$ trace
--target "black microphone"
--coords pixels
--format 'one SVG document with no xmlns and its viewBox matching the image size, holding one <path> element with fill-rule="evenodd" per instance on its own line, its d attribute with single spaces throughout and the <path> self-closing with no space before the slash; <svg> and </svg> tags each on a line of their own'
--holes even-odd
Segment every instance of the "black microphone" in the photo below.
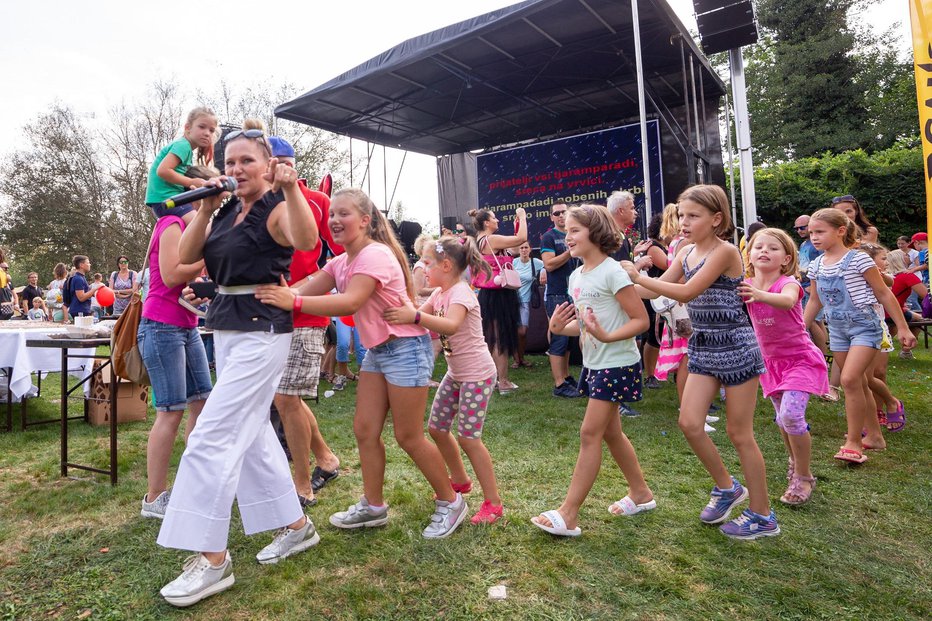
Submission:
<svg viewBox="0 0 932 621">
<path fill-rule="evenodd" d="M 162 206 L 169 209 L 178 206 L 194 202 L 204 198 L 217 195 L 226 192 L 232 192 L 236 190 L 238 184 L 235 179 L 227 177 L 221 180 L 221 186 L 205 186 L 184 192 L 171 197 L 163 202 Z"/>
</svg>

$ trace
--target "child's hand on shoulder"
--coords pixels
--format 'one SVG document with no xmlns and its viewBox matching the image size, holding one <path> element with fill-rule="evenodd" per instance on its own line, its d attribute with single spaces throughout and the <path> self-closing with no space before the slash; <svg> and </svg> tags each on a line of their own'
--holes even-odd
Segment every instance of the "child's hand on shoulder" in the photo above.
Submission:
<svg viewBox="0 0 932 621">
<path fill-rule="evenodd" d="M 742 282 L 737 289 L 738 293 L 743 299 L 745 303 L 762 302 L 762 296 L 765 292 L 746 282 Z"/>
<path fill-rule="evenodd" d="M 191 178 L 189 185 L 189 189 L 196 189 L 204 186 L 208 181 L 200 178 Z"/>
<path fill-rule="evenodd" d="M 641 276 L 640 271 L 634 263 L 630 261 L 621 261 L 620 264 L 621 266 L 628 275 L 632 282 L 636 282 L 639 277 Z"/>
<path fill-rule="evenodd" d="M 413 324 L 417 311 L 414 306 L 409 303 L 402 306 L 390 308 L 387 308 L 383 313 L 383 318 L 390 324 L 396 325 L 401 324 Z"/>
</svg>

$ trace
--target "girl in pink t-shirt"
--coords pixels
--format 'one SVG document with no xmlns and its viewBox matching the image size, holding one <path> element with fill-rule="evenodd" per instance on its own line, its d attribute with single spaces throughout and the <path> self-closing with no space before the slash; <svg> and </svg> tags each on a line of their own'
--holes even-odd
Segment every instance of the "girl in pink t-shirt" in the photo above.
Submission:
<svg viewBox="0 0 932 621">
<path fill-rule="evenodd" d="M 805 416 L 810 394 L 821 395 L 828 391 L 827 368 L 824 356 L 811 340 L 805 326 L 801 304 L 803 293 L 801 286 L 792 276 L 798 271 L 798 251 L 790 236 L 780 229 L 766 228 L 754 234 L 749 243 L 750 277 L 739 286 L 739 293 L 745 300 L 764 360 L 766 371 L 760 378 L 764 396 L 771 399 L 776 413 L 775 419 L 789 454 L 788 476 L 789 486 L 780 501 L 789 505 L 801 505 L 810 499 L 816 480 L 811 471 L 811 438 Z"/>
<path fill-rule="evenodd" d="M 406 258 L 386 219 L 364 192 L 358 189 L 344 189 L 335 193 L 331 201 L 328 223 L 335 242 L 347 251 L 334 259 L 295 290 L 282 286 L 258 286 L 256 295 L 265 303 L 318 316 L 344 316 L 352 314 L 360 339 L 368 351 L 361 365 L 354 419 L 354 429 L 359 451 L 364 493 L 359 502 L 330 517 L 330 523 L 338 528 L 351 529 L 386 525 L 388 518 L 388 506 L 383 496 L 386 456 L 381 437 L 388 411 L 392 411 L 395 437 L 434 489 L 436 509 L 423 533 L 424 538 L 442 538 L 452 533 L 466 516 L 467 506 L 460 493 L 453 491 L 440 450 L 423 435 L 423 417 L 433 365 L 430 337 L 417 319 L 412 325 L 392 325 L 382 317 L 384 310 L 402 305 L 413 305 L 415 294 Z M 326 295 L 335 287 L 338 294 Z"/>
<path fill-rule="evenodd" d="M 429 285 L 438 287 L 418 310 L 406 305 L 386 310 L 383 315 L 393 326 L 418 323 L 439 334 L 448 365 L 448 369 L 439 386 L 431 409 L 428 426 L 430 434 L 442 453 L 450 472 L 453 489 L 461 494 L 471 491 L 471 484 L 459 452 L 460 445 L 470 459 L 485 497 L 480 509 L 471 519 L 473 524 L 492 523 L 502 516 L 503 509 L 490 454 L 481 440 L 488 404 L 497 380 L 496 365 L 485 343 L 478 298 L 462 277 L 468 267 L 474 275 L 480 272 L 491 278 L 491 269 L 479 252 L 473 239 L 447 236 L 427 246 L 422 256 Z M 459 445 L 449 432 L 456 418 Z"/>
</svg>

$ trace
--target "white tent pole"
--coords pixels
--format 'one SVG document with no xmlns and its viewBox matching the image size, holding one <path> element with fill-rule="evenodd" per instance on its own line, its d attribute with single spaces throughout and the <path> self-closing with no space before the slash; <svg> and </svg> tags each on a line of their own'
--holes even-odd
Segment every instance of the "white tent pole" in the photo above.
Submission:
<svg viewBox="0 0 932 621">
<path fill-rule="evenodd" d="M 646 116 L 645 90 L 642 61 L 638 6 L 638 0 L 632 0 L 632 9 L 633 31 L 635 50 L 635 58 L 637 81 L 642 158 L 643 183 L 646 224 L 652 219 L 649 157 Z"/>
<path fill-rule="evenodd" d="M 746 96 L 746 88 L 742 50 L 737 48 L 729 51 L 732 92 L 734 102 L 737 146 L 739 157 L 739 167 L 743 213 L 743 224 L 745 229 L 757 220 L 754 178 L 749 125 L 749 117 Z"/>
<path fill-rule="evenodd" d="M 731 119 L 731 108 L 727 91 L 724 96 L 725 102 L 726 138 L 726 146 L 728 157 L 730 188 L 730 194 L 732 217 L 732 222 L 737 225 L 735 190 L 734 165 L 733 159 L 732 146 Z M 737 228 L 734 233 L 734 241 L 737 246 L 738 241 Z"/>
</svg>

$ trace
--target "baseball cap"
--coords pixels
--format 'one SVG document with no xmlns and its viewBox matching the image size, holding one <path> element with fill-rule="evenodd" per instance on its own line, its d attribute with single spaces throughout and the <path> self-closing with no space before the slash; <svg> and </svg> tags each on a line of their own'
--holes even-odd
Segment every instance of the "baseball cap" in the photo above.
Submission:
<svg viewBox="0 0 932 621">
<path fill-rule="evenodd" d="M 909 246 L 915 248 L 917 242 L 928 242 L 928 237 L 927 233 L 923 232 L 919 232 L 914 234 L 911 239 Z"/>
<path fill-rule="evenodd" d="M 271 151 L 271 155 L 274 157 L 284 157 L 295 158 L 295 151 L 292 145 L 288 141 L 283 138 L 275 136 L 268 137 L 268 141 Z"/>
</svg>

